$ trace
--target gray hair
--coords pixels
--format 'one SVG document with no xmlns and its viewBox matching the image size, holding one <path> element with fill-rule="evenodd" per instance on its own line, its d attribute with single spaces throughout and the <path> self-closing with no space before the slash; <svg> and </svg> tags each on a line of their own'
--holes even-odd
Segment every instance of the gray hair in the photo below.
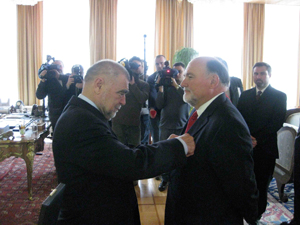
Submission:
<svg viewBox="0 0 300 225">
<path fill-rule="evenodd" d="M 111 77 L 115 77 L 115 78 L 122 74 L 126 75 L 127 79 L 130 80 L 130 77 L 128 71 L 120 64 L 112 60 L 108 59 L 104 59 L 97 62 L 89 68 L 84 78 L 84 82 L 88 82 L 93 80 L 100 75 L 103 76 Z"/>
<path fill-rule="evenodd" d="M 220 80 L 222 85 L 226 87 L 230 86 L 229 85 L 229 75 L 227 70 L 225 66 L 220 61 L 216 59 L 217 60 L 210 60 L 208 61 L 206 66 L 207 72 L 207 74 L 214 73 L 216 73 L 218 76 Z"/>
</svg>

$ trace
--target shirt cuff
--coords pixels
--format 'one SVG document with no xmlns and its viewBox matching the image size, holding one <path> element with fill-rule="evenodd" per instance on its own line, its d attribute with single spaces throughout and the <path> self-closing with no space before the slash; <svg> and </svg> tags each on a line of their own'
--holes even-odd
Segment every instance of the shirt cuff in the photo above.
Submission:
<svg viewBox="0 0 300 225">
<path fill-rule="evenodd" d="M 178 139 L 182 144 L 184 148 L 185 153 L 187 156 L 188 151 L 188 147 L 186 143 L 185 144 L 185 140 L 184 142 L 180 137 L 176 137 L 176 139 Z"/>
</svg>

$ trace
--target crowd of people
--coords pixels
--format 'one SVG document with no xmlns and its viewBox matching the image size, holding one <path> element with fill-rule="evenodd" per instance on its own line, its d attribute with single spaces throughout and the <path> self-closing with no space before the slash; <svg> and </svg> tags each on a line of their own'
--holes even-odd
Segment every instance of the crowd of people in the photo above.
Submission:
<svg viewBox="0 0 300 225">
<path fill-rule="evenodd" d="M 253 80 L 255 87 L 244 91 L 241 79 L 228 75 L 228 65 L 223 59 L 216 57 L 197 57 L 187 65 L 177 61 L 170 70 L 175 71 L 172 77 L 165 77 L 166 57 L 158 54 L 155 59 L 156 72 L 145 79 L 144 61 L 134 55 L 128 62 L 135 66 L 129 70 L 119 63 L 109 60 L 100 60 L 88 69 L 82 83 L 74 83 L 73 74 L 67 76 L 62 73 L 63 65 L 61 61 L 54 61 L 62 67 L 52 79 L 41 79 L 36 94 L 40 99 L 48 95 L 49 103 L 49 116 L 54 129 L 53 142 L 53 152 L 59 182 L 66 184 L 58 224 L 140 224 L 138 206 L 134 188 L 138 180 L 155 177 L 161 180 L 159 191 L 167 191 L 165 215 L 165 224 L 227 224 L 242 225 L 244 220 L 249 224 L 258 224 L 267 206 L 267 192 L 278 156 L 277 139 L 277 132 L 285 121 L 287 95 L 269 85 L 272 74 L 271 66 L 264 62 L 258 62 L 253 67 Z M 75 92 L 76 87 L 81 90 Z"/>
</svg>

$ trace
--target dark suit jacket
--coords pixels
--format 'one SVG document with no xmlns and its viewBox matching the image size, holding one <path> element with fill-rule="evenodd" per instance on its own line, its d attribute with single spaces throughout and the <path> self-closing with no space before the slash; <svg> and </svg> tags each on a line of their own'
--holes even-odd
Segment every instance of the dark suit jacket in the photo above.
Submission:
<svg viewBox="0 0 300 225">
<path fill-rule="evenodd" d="M 240 78 L 234 77 L 230 77 L 230 85 L 229 89 L 231 102 L 236 106 L 237 106 L 240 95 L 243 91 L 243 86 Z"/>
<path fill-rule="evenodd" d="M 241 113 L 245 120 L 249 128 L 251 135 L 257 139 L 257 145 L 254 149 L 254 154 L 258 154 L 264 157 L 269 157 L 273 159 L 278 158 L 277 136 L 277 132 L 282 126 L 284 122 L 286 111 L 286 102 L 287 98 L 285 93 L 279 91 L 273 88 L 269 85 L 263 93 L 258 101 L 256 99 L 256 87 L 243 92 L 239 100 L 237 107 Z"/>
<path fill-rule="evenodd" d="M 140 224 L 138 208 L 136 196 L 133 184 L 133 180 L 143 179 L 156 176 L 166 171 L 170 171 L 176 167 L 185 164 L 186 160 L 182 144 L 176 139 L 165 141 L 149 146 L 140 146 L 134 149 L 131 149 L 119 142 L 109 127 L 108 122 L 100 111 L 82 99 L 73 96 L 64 110 L 58 122 L 54 133 L 53 142 L 53 149 L 56 169 L 59 181 L 66 184 L 63 199 L 61 214 L 57 224 Z"/>
<path fill-rule="evenodd" d="M 187 159 L 187 163 L 185 167 L 171 171 L 171 181 L 169 186 L 166 207 L 165 224 L 186 224 L 219 225 L 226 224 L 243 225 L 243 217 L 248 221 L 253 221 L 257 215 L 257 193 L 255 177 L 253 170 L 252 147 L 250 133 L 244 120 L 238 111 L 223 93 L 214 100 L 197 120 L 188 132 L 195 138 L 196 145 L 195 154 Z"/>
</svg>

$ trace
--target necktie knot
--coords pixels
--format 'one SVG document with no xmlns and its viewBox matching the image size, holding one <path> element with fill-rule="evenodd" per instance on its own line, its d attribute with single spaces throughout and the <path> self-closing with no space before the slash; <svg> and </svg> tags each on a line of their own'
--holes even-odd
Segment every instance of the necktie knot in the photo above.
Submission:
<svg viewBox="0 0 300 225">
<path fill-rule="evenodd" d="M 189 119 L 185 132 L 186 133 L 191 127 L 195 122 L 197 120 L 198 116 L 197 111 L 195 111 Z"/>
<path fill-rule="evenodd" d="M 257 100 L 259 100 L 261 96 L 262 92 L 263 91 L 258 91 L 256 97 Z"/>
</svg>

